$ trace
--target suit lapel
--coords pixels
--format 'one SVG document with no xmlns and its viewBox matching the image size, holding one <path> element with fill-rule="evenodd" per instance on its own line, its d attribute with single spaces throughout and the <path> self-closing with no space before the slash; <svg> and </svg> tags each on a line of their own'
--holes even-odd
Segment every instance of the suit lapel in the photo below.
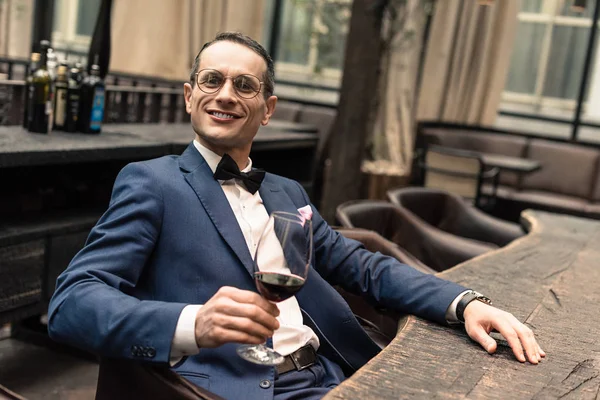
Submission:
<svg viewBox="0 0 600 400">
<path fill-rule="evenodd" d="M 297 213 L 297 208 L 292 201 L 288 194 L 279 187 L 274 181 L 272 175 L 266 174 L 263 182 L 259 190 L 260 195 L 264 205 L 269 215 L 275 211 L 283 211 L 293 213 Z"/>
<path fill-rule="evenodd" d="M 180 167 L 184 172 L 185 179 L 195 192 L 207 213 L 217 230 L 251 275 L 253 274 L 253 260 L 248 248 L 245 240 L 238 223 L 225 195 L 218 181 L 214 179 L 211 169 L 192 143 L 188 147 L 184 152 L 180 158 Z"/>
</svg>

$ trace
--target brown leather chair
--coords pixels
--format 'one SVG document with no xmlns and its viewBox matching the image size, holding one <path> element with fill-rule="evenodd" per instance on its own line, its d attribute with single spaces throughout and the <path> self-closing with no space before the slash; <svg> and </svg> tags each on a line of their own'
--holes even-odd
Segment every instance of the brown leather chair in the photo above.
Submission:
<svg viewBox="0 0 600 400">
<path fill-rule="evenodd" d="M 388 202 L 368 200 L 357 200 L 344 203 L 337 207 L 336 216 L 338 220 L 344 227 L 353 228 L 363 228 L 375 231 L 385 238 L 397 244 L 414 256 L 421 262 L 437 271 L 442 271 L 476 256 L 497 248 L 495 244 L 486 243 L 453 235 L 425 223 L 415 215 Z"/>
<path fill-rule="evenodd" d="M 459 196 L 443 190 L 417 187 L 407 187 L 388 191 L 388 197 L 391 202 L 406 212 L 411 214 L 422 223 L 445 232 L 461 237 L 494 244 L 501 247 L 524 235 L 524 231 L 519 225 L 501 220 L 490 216 L 468 203 Z"/>
<path fill-rule="evenodd" d="M 426 265 L 414 256 L 394 242 L 386 239 L 376 232 L 372 230 L 357 228 L 350 228 L 336 227 L 335 230 L 339 232 L 345 237 L 356 240 L 362 243 L 366 249 L 372 252 L 379 252 L 382 254 L 395 258 L 401 262 L 421 271 L 421 272 L 433 274 L 437 272 L 432 268 Z"/>
<path fill-rule="evenodd" d="M 96 395 L 96 400 L 120 400 L 141 399 L 164 400 L 223 400 L 223 398 L 195 385 L 179 375 L 164 364 L 145 363 L 122 359 L 101 358 Z"/>
</svg>

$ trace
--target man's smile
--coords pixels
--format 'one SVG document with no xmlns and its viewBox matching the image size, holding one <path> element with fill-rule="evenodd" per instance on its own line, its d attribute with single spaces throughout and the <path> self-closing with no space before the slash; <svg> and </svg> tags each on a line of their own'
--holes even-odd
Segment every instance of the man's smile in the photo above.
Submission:
<svg viewBox="0 0 600 400">
<path fill-rule="evenodd" d="M 241 118 L 241 116 L 235 113 L 222 111 L 220 110 L 208 110 L 207 113 L 213 117 L 213 119 L 220 120 L 233 120 Z"/>
</svg>

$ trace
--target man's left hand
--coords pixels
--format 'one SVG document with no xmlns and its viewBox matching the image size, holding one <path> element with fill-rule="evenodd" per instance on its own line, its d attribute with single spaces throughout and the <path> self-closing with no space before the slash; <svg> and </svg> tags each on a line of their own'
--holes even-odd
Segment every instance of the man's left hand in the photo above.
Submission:
<svg viewBox="0 0 600 400">
<path fill-rule="evenodd" d="M 468 335 L 477 342 L 487 351 L 491 354 L 495 352 L 497 348 L 497 342 L 488 334 L 494 329 L 498 331 L 507 341 L 512 349 L 517 359 L 522 362 L 528 361 L 533 364 L 538 364 L 546 354 L 539 346 L 531 329 L 519 321 L 511 314 L 491 306 L 478 301 L 473 301 L 467 305 L 464 311 L 465 327 Z"/>
</svg>

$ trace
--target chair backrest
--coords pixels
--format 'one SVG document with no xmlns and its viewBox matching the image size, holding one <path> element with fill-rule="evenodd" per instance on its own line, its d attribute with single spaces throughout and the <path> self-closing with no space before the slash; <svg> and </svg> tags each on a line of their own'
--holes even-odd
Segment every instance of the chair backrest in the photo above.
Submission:
<svg viewBox="0 0 600 400">
<path fill-rule="evenodd" d="M 472 152 L 432 145 L 427 148 L 423 165 L 425 178 L 425 186 L 431 188 L 441 189 L 472 200 L 477 204 L 480 192 L 483 170 L 483 164 L 480 156 Z"/>
<path fill-rule="evenodd" d="M 390 241 L 373 231 L 360 228 L 336 228 L 336 231 L 340 232 L 345 237 L 356 240 L 362 243 L 366 249 L 372 252 L 377 252 L 395 258 L 401 262 L 425 273 L 436 273 L 436 271 L 423 263 L 417 258 L 399 245 Z"/>
</svg>

